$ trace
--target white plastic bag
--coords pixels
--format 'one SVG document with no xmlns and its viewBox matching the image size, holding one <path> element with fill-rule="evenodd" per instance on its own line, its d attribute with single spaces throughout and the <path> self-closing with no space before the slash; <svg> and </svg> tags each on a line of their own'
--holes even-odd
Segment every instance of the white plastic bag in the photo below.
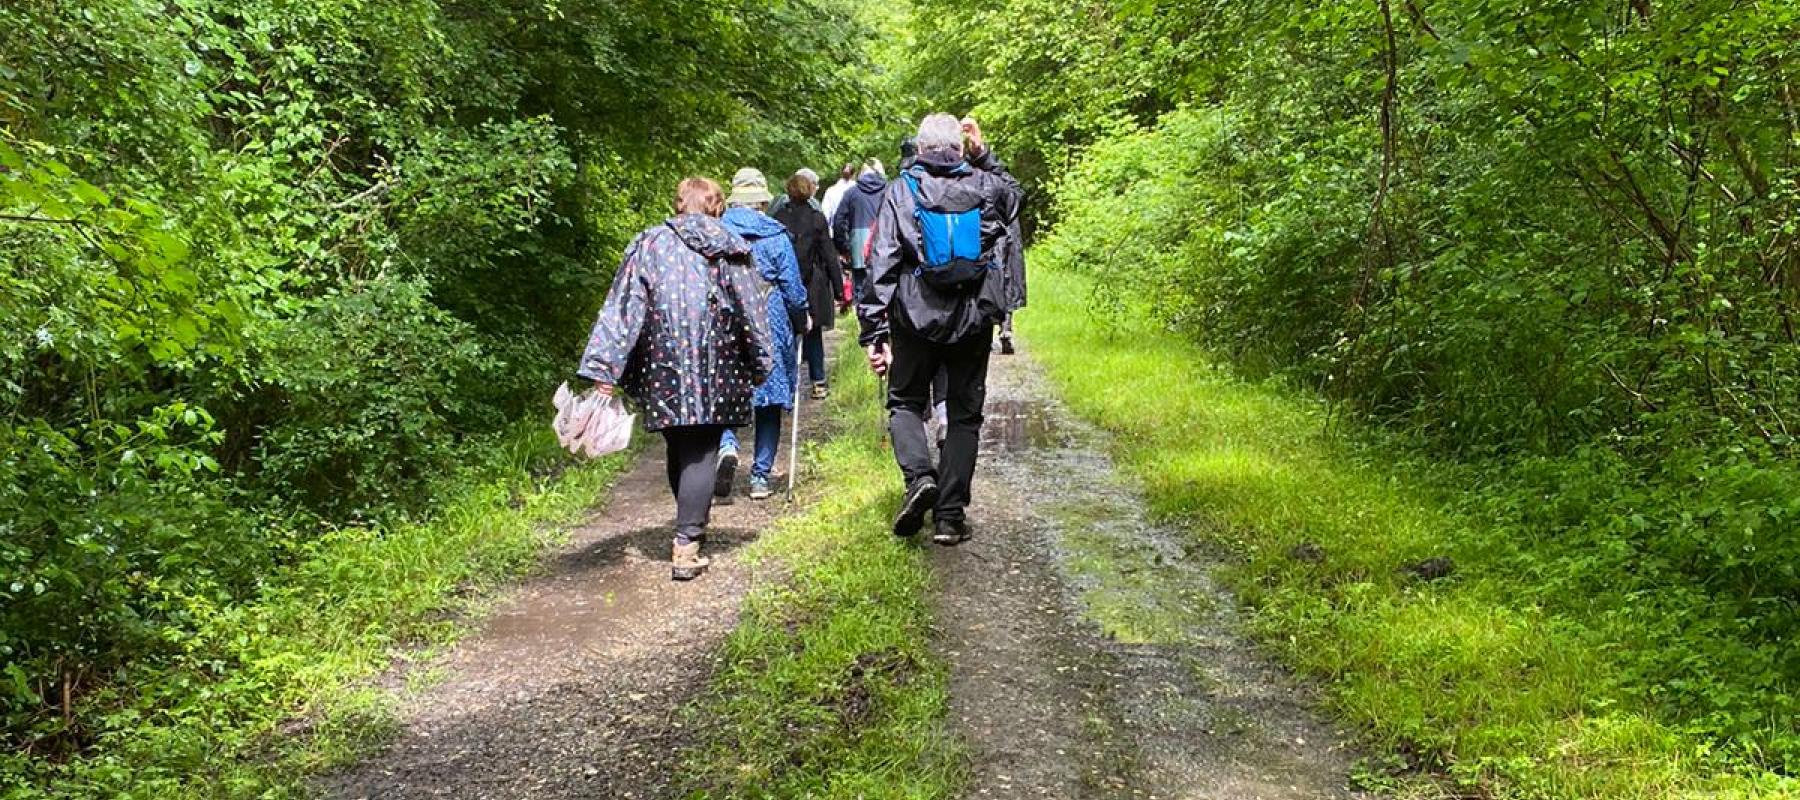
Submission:
<svg viewBox="0 0 1800 800">
<path fill-rule="evenodd" d="M 621 451 L 628 447 L 635 422 L 635 415 L 630 414 L 617 396 L 603 397 L 591 389 L 575 395 L 565 382 L 556 391 L 553 401 L 557 413 L 553 424 L 561 446 L 573 453 L 593 458 Z"/>
</svg>

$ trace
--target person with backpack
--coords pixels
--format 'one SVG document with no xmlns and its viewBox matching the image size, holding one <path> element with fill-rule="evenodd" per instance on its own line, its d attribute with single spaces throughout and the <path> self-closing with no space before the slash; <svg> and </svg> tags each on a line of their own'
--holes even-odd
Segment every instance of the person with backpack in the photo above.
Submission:
<svg viewBox="0 0 1800 800">
<path fill-rule="evenodd" d="M 817 179 L 803 169 L 788 179 L 784 191 L 791 201 L 770 215 L 786 228 L 799 260 L 803 282 L 806 287 L 812 323 L 803 340 L 803 356 L 812 386 L 811 395 L 815 400 L 824 400 L 829 394 L 825 357 L 824 332 L 835 327 L 836 299 L 842 284 L 842 267 L 829 235 L 828 225 L 822 212 L 806 202 L 817 189 Z"/>
<path fill-rule="evenodd" d="M 770 479 L 779 452 L 783 413 L 792 409 L 798 377 L 798 340 L 810 327 L 808 296 L 795 250 L 785 226 L 763 213 L 773 198 L 762 172 L 747 167 L 737 172 L 722 220 L 724 227 L 749 242 L 757 272 L 772 288 L 764 309 L 759 310 L 769 332 L 774 367 L 754 393 L 754 446 L 749 495 L 752 500 L 765 500 L 773 495 Z M 715 443 L 719 451 L 714 495 L 727 499 L 732 492 L 739 455 L 738 438 L 735 429 L 727 429 Z"/>
<path fill-rule="evenodd" d="M 895 455 L 907 487 L 892 530 L 901 537 L 918 533 L 928 512 L 934 518 L 933 542 L 952 547 L 970 538 L 965 510 L 971 498 L 985 399 L 985 385 L 994 329 L 1009 311 L 1012 241 L 1023 197 L 1022 188 L 990 150 L 976 121 L 935 113 L 919 123 L 917 162 L 900 176 L 880 200 L 868 257 L 869 282 L 859 297 L 858 311 L 870 367 L 889 379 L 889 426 Z M 947 373 L 947 431 L 936 465 L 932 460 L 925 425 L 933 380 L 941 365 Z"/>
<path fill-rule="evenodd" d="M 831 221 L 834 242 L 840 255 L 850 267 L 852 277 L 853 297 L 859 297 L 865 289 L 868 273 L 865 262 L 870 234 L 880 202 L 888 185 L 881 162 L 871 158 L 865 165 L 855 185 L 844 195 Z"/>
<path fill-rule="evenodd" d="M 606 397 L 623 388 L 641 412 L 646 430 L 663 435 L 667 450 L 667 478 L 677 506 L 671 562 L 671 578 L 682 582 L 700 576 L 711 562 L 700 553 L 710 515 L 717 443 L 726 429 L 750 423 L 753 389 L 770 374 L 773 351 L 752 266 L 752 245 L 720 224 L 725 199 L 720 185 L 703 178 L 688 178 L 678 185 L 674 217 L 643 232 L 629 245 L 576 371 Z"/>
</svg>

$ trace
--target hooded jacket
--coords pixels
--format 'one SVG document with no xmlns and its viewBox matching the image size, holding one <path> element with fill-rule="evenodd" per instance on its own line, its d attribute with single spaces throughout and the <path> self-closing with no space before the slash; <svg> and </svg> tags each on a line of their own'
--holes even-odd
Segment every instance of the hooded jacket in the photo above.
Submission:
<svg viewBox="0 0 1800 800">
<path fill-rule="evenodd" d="M 884 176 L 876 172 L 864 172 L 858 179 L 854 187 L 845 193 L 831 221 L 834 242 L 840 255 L 849 262 L 853 269 L 865 269 L 866 242 L 877 215 L 881 201 L 888 184 Z"/>
<path fill-rule="evenodd" d="M 791 203 L 771 215 L 786 228 L 800 264 L 802 278 L 807 291 L 813 323 L 821 330 L 830 330 L 835 326 L 836 299 L 840 294 L 843 281 L 842 267 L 833 245 L 824 215 L 808 205 Z"/>
<path fill-rule="evenodd" d="M 991 267 L 976 287 L 962 290 L 938 290 L 917 275 L 922 247 L 912 189 L 899 181 L 881 197 L 868 255 L 869 279 L 857 304 L 864 346 L 885 340 L 895 325 L 930 341 L 952 344 L 987 331 L 1023 303 L 1024 267 L 1016 237 L 1023 193 L 1021 185 L 989 150 L 954 163 L 936 163 L 923 155 L 907 172 L 918 181 L 921 198 L 928 207 L 948 209 L 981 208 L 981 259 Z"/>
<path fill-rule="evenodd" d="M 749 242 L 757 272 L 771 289 L 758 313 L 768 330 L 773 368 L 755 390 L 752 406 L 792 408 L 798 369 L 797 330 L 808 311 L 808 296 L 794 248 L 782 224 L 759 211 L 744 206 L 728 209 L 721 221 L 726 228 Z"/>
<path fill-rule="evenodd" d="M 752 264 L 752 245 L 708 215 L 680 215 L 641 233 L 630 245 L 593 329 L 577 373 L 584 378 L 617 386 L 635 401 L 643 414 L 647 431 L 694 425 L 742 426 L 750 423 L 752 392 L 770 375 L 772 347 Z"/>
</svg>

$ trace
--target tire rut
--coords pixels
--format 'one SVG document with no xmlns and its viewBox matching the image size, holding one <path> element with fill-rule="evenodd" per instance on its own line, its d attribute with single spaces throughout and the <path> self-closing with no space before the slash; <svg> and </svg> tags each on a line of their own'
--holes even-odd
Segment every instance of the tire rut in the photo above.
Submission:
<svg viewBox="0 0 1800 800">
<path fill-rule="evenodd" d="M 670 581 L 668 563 L 673 513 L 660 441 L 651 441 L 630 472 L 613 487 L 606 500 L 534 577 L 506 593 L 476 631 L 438 659 L 417 668 L 442 679 L 402 700 L 398 734 L 384 750 L 315 784 L 321 796 L 338 800 L 407 800 L 413 798 L 671 798 L 681 751 L 693 736 L 683 727 L 681 710 L 704 689 L 717 666 L 719 645 L 734 627 L 753 577 L 736 552 L 791 508 L 780 497 L 757 503 L 746 499 L 747 468 L 740 467 L 734 503 L 714 507 L 706 550 L 715 561 L 703 579 L 679 584 Z M 805 399 L 802 410 L 803 442 L 826 431 L 824 404 Z M 785 486 L 787 434 L 775 478 L 776 486 Z"/>
<path fill-rule="evenodd" d="M 1106 435 L 1066 414 L 1028 355 L 994 357 L 972 519 L 976 538 L 958 549 L 934 548 L 939 642 L 951 664 L 951 717 L 971 752 L 970 798 L 1149 798 L 1247 800 L 1362 797 L 1347 788 L 1351 759 L 1341 735 L 1308 712 L 1308 690 L 1257 654 L 1237 633 L 1233 601 L 1209 576 L 1218 559 L 1195 542 L 1147 522 L 1144 501 L 1117 474 L 1105 451 Z"/>
</svg>

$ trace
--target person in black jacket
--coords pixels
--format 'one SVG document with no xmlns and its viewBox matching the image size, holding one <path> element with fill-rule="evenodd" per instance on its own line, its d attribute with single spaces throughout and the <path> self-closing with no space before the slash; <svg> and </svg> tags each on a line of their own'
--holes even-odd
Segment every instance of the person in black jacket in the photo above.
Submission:
<svg viewBox="0 0 1800 800">
<path fill-rule="evenodd" d="M 812 398 L 821 400 L 828 396 L 828 389 L 823 332 L 834 327 L 837 295 L 843 281 L 841 263 L 835 250 L 825 216 L 809 202 L 817 190 L 817 180 L 804 170 L 788 179 L 785 188 L 789 202 L 774 214 L 774 218 L 786 227 L 799 260 L 803 281 L 806 286 L 813 324 L 803 340 L 803 350 L 812 386 Z"/>
<path fill-rule="evenodd" d="M 907 490 L 893 527 L 896 535 L 909 536 L 919 532 L 927 512 L 933 514 L 935 543 L 955 546 L 970 537 L 965 510 L 970 500 L 985 399 L 985 383 L 994 330 L 1014 308 L 1011 284 L 1022 277 L 1023 264 L 1011 264 L 1017 250 L 1012 243 L 1023 195 L 1021 186 L 988 148 L 976 121 L 935 113 L 920 122 L 917 161 L 880 199 L 867 262 L 869 277 L 857 306 L 870 367 L 889 378 L 890 435 Z M 946 285 L 927 272 L 921 219 L 950 213 L 963 217 L 979 209 L 979 255 L 955 262 L 960 271 L 971 274 Z M 948 426 L 937 466 L 932 461 L 925 426 L 932 381 L 941 366 L 947 373 Z"/>
</svg>

